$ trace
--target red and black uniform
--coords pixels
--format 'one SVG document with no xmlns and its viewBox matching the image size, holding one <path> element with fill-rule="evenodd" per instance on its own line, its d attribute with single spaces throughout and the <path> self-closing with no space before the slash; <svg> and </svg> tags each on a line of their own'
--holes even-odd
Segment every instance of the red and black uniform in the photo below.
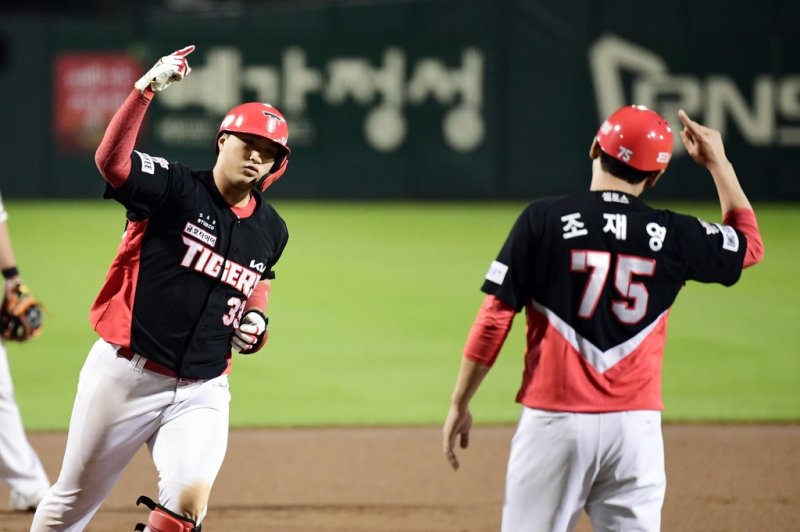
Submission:
<svg viewBox="0 0 800 532">
<path fill-rule="evenodd" d="M 589 191 L 558 198 L 545 199 L 531 203 L 518 219 L 487 275 L 481 290 L 489 294 L 477 321 L 488 326 L 474 328 L 464 355 L 477 362 L 491 366 L 510 326 L 510 316 L 525 308 L 527 319 L 527 346 L 523 381 L 516 400 L 531 408 L 577 412 L 606 412 L 628 410 L 661 410 L 661 368 L 669 309 L 686 280 L 734 285 L 741 273 L 748 248 L 746 233 L 731 225 L 711 224 L 687 215 L 651 208 L 635 196 L 613 191 Z M 742 227 L 752 220 L 751 234 L 760 238 L 752 211 L 739 214 Z"/>
<path fill-rule="evenodd" d="M 259 281 L 273 277 L 272 269 L 280 257 L 288 240 L 288 232 L 282 217 L 258 194 L 252 194 L 249 205 L 238 209 L 228 205 L 216 187 L 211 171 L 194 171 L 180 164 L 135 151 L 125 161 L 118 158 L 134 141 L 149 99 L 134 90 L 115 117 L 98 152 L 99 165 L 108 182 L 105 197 L 115 199 L 127 208 L 126 230 L 105 282 L 91 310 L 90 320 L 98 333 L 107 342 L 121 346 L 169 369 L 178 377 L 189 379 L 209 379 L 225 373 L 229 367 L 231 337 L 247 301 Z"/>
<path fill-rule="evenodd" d="M 61 473 L 38 507 L 30 530 L 84 530 L 135 453 L 146 443 L 159 474 L 157 503 L 145 496 L 136 501 L 151 508 L 146 524 L 135 525 L 136 530 L 199 530 L 208 509 L 208 495 L 224 460 L 229 429 L 231 395 L 228 378 L 232 344 L 242 353 L 254 353 L 267 338 L 266 318 L 255 313 L 266 309 L 272 270 L 286 246 L 288 235 L 285 223 L 251 186 L 254 169 L 270 171 L 266 143 L 245 141 L 218 157 L 212 171 L 198 171 L 134 150 L 137 135 L 154 94 L 152 86 L 161 90 L 191 72 L 185 57 L 195 49 L 192 44 L 161 59 L 141 78 L 111 119 L 95 155 L 95 164 L 108 185 L 104 197 L 121 203 L 126 209 L 125 231 L 105 281 L 91 309 L 90 320 L 100 336 L 89 353 L 80 373 Z M 255 104 L 267 134 L 273 127 L 281 149 L 275 151 L 281 173 L 286 165 L 288 128 L 279 112 L 270 106 Z M 224 119 L 238 126 L 243 116 Z M 218 138 L 217 146 L 225 149 L 226 143 Z"/>
</svg>

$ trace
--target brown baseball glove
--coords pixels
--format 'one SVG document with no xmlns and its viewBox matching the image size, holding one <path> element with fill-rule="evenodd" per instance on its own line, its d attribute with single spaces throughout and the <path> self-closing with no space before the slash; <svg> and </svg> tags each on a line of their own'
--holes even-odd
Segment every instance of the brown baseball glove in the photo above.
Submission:
<svg viewBox="0 0 800 532">
<path fill-rule="evenodd" d="M 0 309 L 0 328 L 3 339 L 13 341 L 26 341 L 38 335 L 42 327 L 42 307 L 38 300 L 29 292 L 26 286 L 18 282 L 10 282 L 6 281 L 4 297 Z"/>
</svg>

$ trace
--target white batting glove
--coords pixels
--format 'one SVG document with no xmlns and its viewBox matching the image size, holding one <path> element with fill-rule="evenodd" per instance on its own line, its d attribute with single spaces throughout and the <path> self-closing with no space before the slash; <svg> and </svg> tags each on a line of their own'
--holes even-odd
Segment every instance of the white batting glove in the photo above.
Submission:
<svg viewBox="0 0 800 532">
<path fill-rule="evenodd" d="M 143 91 L 149 86 L 155 92 L 163 91 L 174 82 L 180 81 L 192 71 L 186 58 L 195 48 L 195 45 L 190 45 L 163 57 L 143 76 L 134 84 L 136 89 Z"/>
<path fill-rule="evenodd" d="M 241 354 L 251 354 L 259 350 L 266 343 L 268 318 L 258 310 L 252 309 L 244 314 L 241 320 L 239 328 L 235 330 L 231 338 L 231 347 L 237 350 Z"/>
</svg>

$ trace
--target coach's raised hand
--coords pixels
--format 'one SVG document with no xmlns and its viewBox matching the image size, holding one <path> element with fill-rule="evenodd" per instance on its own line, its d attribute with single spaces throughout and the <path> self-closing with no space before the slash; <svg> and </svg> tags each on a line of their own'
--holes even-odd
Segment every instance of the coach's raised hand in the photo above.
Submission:
<svg viewBox="0 0 800 532">
<path fill-rule="evenodd" d="M 684 126 L 680 133 L 681 138 L 686 148 L 689 155 L 699 164 L 710 169 L 715 166 L 728 164 L 728 160 L 725 154 L 721 133 L 714 129 L 705 126 L 693 120 L 681 109 L 678 113 L 679 118 Z"/>
<path fill-rule="evenodd" d="M 164 90 L 174 82 L 180 81 L 191 72 L 187 59 L 187 56 L 194 51 L 195 45 L 189 45 L 168 55 L 163 57 L 143 76 L 134 84 L 137 90 L 144 92 L 148 86 L 153 92 L 159 92 Z"/>
<path fill-rule="evenodd" d="M 721 133 L 714 129 L 704 126 L 693 120 L 682 109 L 678 114 L 683 126 L 680 135 L 689 155 L 699 164 L 704 167 L 710 172 L 717 190 L 723 217 L 735 209 L 754 210 L 742 188 L 732 164 L 726 156 Z M 755 245 L 754 241 L 751 245 Z"/>
</svg>

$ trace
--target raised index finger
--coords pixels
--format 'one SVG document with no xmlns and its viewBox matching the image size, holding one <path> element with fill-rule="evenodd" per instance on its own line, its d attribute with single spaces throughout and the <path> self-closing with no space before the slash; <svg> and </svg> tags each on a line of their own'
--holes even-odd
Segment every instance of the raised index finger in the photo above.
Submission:
<svg viewBox="0 0 800 532">
<path fill-rule="evenodd" d="M 679 118 L 686 129 L 692 132 L 696 132 L 698 124 L 690 118 L 683 109 L 679 109 L 678 114 Z"/>
<path fill-rule="evenodd" d="M 181 57 L 185 57 L 191 53 L 195 50 L 195 45 L 192 44 L 185 47 L 173 53 L 173 55 L 177 55 Z"/>
</svg>

